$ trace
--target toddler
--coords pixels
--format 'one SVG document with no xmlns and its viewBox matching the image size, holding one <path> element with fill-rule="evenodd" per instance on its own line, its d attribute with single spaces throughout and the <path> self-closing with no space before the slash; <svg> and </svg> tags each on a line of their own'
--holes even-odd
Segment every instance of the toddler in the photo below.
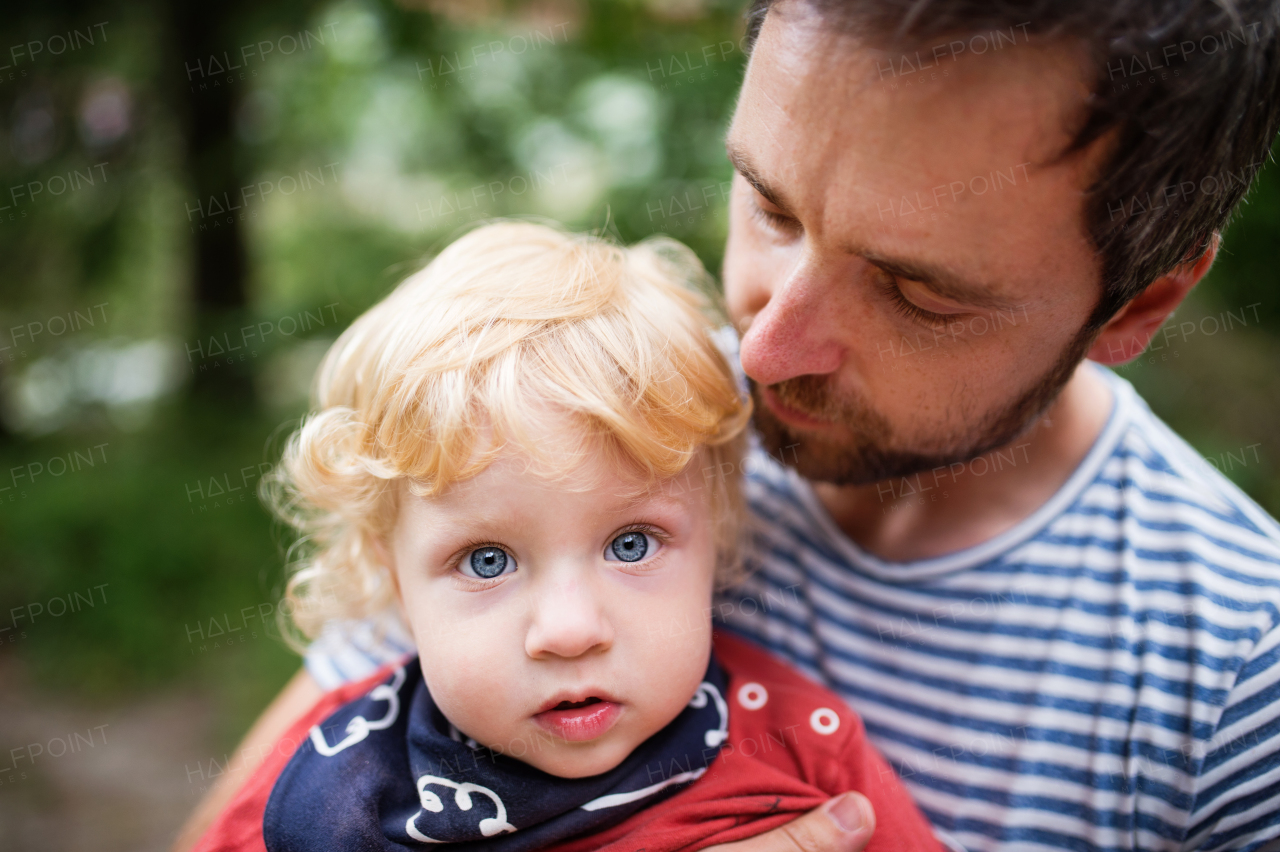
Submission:
<svg viewBox="0 0 1280 852">
<path fill-rule="evenodd" d="M 737 580 L 741 466 L 749 407 L 713 337 L 708 278 L 691 251 L 670 240 L 651 240 L 630 249 L 532 224 L 498 222 L 464 235 L 355 322 L 332 347 L 318 373 L 317 408 L 292 438 L 275 477 L 277 505 L 311 547 L 288 589 L 296 624 L 312 636 L 326 620 L 396 613 L 412 634 L 418 654 L 324 697 L 237 794 L 197 849 L 402 850 L 446 842 L 461 850 L 691 850 L 760 834 L 852 788 L 870 798 L 878 817 L 870 849 L 938 849 L 927 824 L 841 700 L 739 639 L 712 632 L 712 590 Z"/>
</svg>

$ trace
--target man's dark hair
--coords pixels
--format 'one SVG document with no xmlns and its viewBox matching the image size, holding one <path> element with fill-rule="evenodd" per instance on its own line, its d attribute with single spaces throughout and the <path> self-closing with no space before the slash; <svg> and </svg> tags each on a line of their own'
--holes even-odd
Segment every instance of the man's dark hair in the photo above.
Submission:
<svg viewBox="0 0 1280 852">
<path fill-rule="evenodd" d="M 1274 0 L 969 0 L 791 0 L 805 3 L 833 26 L 882 51 L 891 76 L 908 76 L 925 63 L 952 60 L 972 46 L 972 53 L 1023 42 L 1028 37 L 1076 39 L 1093 54 L 1094 76 L 1088 112 L 1064 156 L 1081 150 L 1106 133 L 1115 133 L 1114 145 L 1088 194 L 1085 211 L 1087 228 L 1102 260 L 1103 294 L 1085 330 L 1094 331 L 1158 277 L 1202 253 L 1225 226 L 1268 154 L 1280 124 L 1279 3 Z M 748 44 L 753 45 L 773 0 L 756 0 L 748 13 Z"/>
</svg>

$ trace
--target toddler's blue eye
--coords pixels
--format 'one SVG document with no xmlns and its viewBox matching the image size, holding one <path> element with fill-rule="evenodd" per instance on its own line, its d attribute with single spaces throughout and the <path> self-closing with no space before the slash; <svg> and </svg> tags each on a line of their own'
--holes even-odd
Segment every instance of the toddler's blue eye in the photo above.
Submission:
<svg viewBox="0 0 1280 852">
<path fill-rule="evenodd" d="M 632 531 L 620 535 L 614 538 L 609 549 L 616 559 L 625 562 L 636 562 L 644 558 L 650 549 L 649 536 L 642 532 Z"/>
<path fill-rule="evenodd" d="M 502 575 L 509 566 L 514 568 L 514 561 L 502 548 L 489 546 L 476 549 L 470 553 L 468 560 L 469 567 L 476 577 L 483 579 L 491 579 Z"/>
</svg>

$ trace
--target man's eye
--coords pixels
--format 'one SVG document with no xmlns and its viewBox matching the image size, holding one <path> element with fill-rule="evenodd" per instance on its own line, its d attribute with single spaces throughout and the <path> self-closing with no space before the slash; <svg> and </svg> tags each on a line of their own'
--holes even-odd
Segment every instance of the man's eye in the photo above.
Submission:
<svg viewBox="0 0 1280 852">
<path fill-rule="evenodd" d="M 894 275 L 886 271 L 880 270 L 880 288 L 895 310 L 903 316 L 928 326 L 935 327 L 945 326 L 947 322 L 960 314 L 939 314 L 920 307 L 906 297 L 898 281 Z"/>
<path fill-rule="evenodd" d="M 656 538 L 641 531 L 629 531 L 616 536 L 610 543 L 604 554 L 607 561 L 636 562 L 657 551 L 659 545 Z"/>
<path fill-rule="evenodd" d="M 504 574 L 513 572 L 516 568 L 515 558 L 502 548 L 495 546 L 484 546 L 471 551 L 462 561 L 459 565 L 459 570 L 463 575 L 476 579 L 494 579 Z"/>
<path fill-rule="evenodd" d="M 762 208 L 758 201 L 753 201 L 750 205 L 752 216 L 772 230 L 789 232 L 798 229 L 798 222 L 789 216 Z"/>
</svg>

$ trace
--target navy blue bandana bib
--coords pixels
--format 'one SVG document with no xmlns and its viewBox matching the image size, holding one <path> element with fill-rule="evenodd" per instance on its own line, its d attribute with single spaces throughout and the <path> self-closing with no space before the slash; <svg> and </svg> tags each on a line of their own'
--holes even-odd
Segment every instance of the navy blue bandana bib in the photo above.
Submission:
<svg viewBox="0 0 1280 852">
<path fill-rule="evenodd" d="M 265 810 L 263 834 L 268 852 L 311 852 L 315 850 L 406 850 L 438 843 L 458 844 L 453 849 L 516 852 L 543 848 L 567 839 L 608 829 L 636 812 L 670 796 L 703 774 L 728 736 L 727 678 L 713 657 L 692 701 L 671 723 L 644 742 L 613 771 L 577 780 L 560 778 L 473 742 L 459 733 L 433 703 L 415 656 L 396 670 L 390 679 L 311 729 L 309 740 L 300 746 L 275 783 Z"/>
</svg>

